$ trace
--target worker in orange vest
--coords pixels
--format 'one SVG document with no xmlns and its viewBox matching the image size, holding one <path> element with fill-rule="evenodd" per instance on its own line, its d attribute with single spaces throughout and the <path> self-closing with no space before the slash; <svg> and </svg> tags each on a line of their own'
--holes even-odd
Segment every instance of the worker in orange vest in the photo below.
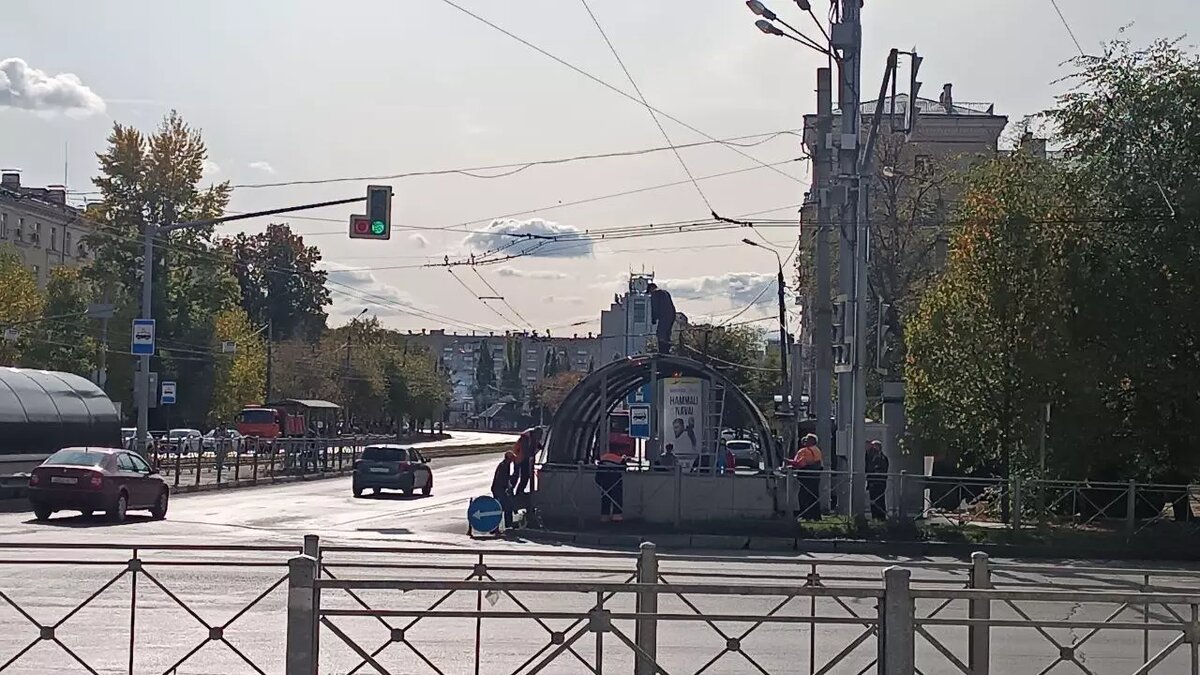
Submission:
<svg viewBox="0 0 1200 675">
<path fill-rule="evenodd" d="M 796 471 L 799 485 L 798 495 L 799 519 L 820 521 L 821 513 L 819 501 L 821 473 L 823 469 L 823 455 L 817 444 L 818 440 L 816 434 L 808 434 L 801 439 L 800 447 L 793 458 L 785 461 L 786 466 Z"/>
<path fill-rule="evenodd" d="M 532 491 L 532 479 L 534 462 L 541 443 L 543 432 L 541 426 L 528 429 L 521 433 L 513 448 L 515 475 L 516 482 L 514 491 L 514 495 L 520 496 L 528 490 Z"/>
</svg>

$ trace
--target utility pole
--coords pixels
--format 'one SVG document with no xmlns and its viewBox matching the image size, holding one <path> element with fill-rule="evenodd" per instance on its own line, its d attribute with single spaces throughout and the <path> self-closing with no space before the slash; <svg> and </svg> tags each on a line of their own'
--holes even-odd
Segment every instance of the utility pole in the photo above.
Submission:
<svg viewBox="0 0 1200 675">
<path fill-rule="evenodd" d="M 266 360 L 265 395 L 264 404 L 270 402 L 273 396 L 273 320 L 268 316 L 267 329 Z"/>
<path fill-rule="evenodd" d="M 831 28 L 831 42 L 841 55 L 839 105 L 841 116 L 838 162 L 838 202 L 840 207 L 839 268 L 840 293 L 849 299 L 846 316 L 854 346 L 850 352 L 849 370 L 838 375 L 838 427 L 837 450 L 847 458 L 851 478 L 848 499 L 838 501 L 846 505 L 846 515 L 865 516 L 865 448 L 863 444 L 865 405 L 865 379 L 862 365 L 864 348 L 863 322 L 865 303 L 860 303 L 857 286 L 860 278 L 865 279 L 865 261 L 859 265 L 867 249 L 860 216 L 862 211 L 859 143 L 862 81 L 861 74 L 861 0 L 842 0 L 839 20 Z"/>
<path fill-rule="evenodd" d="M 787 317 L 785 299 L 785 281 L 782 263 L 778 258 L 778 253 L 776 253 L 778 268 L 777 278 L 780 349 L 780 372 L 781 414 L 790 416 L 793 411 L 792 402 L 789 401 L 790 391 L 790 376 L 788 364 L 788 354 L 790 347 L 788 337 Z M 791 424 L 789 416 L 784 424 Z M 784 437 L 788 437 L 785 432 Z"/>
<path fill-rule="evenodd" d="M 814 144 L 813 172 L 817 203 L 815 258 L 816 296 L 812 304 L 815 310 L 814 356 L 815 374 L 814 390 L 812 394 L 812 410 L 816 418 L 815 429 L 820 444 L 829 449 L 833 437 L 832 420 L 833 389 L 831 279 L 830 240 L 832 214 L 830 189 L 832 160 L 829 144 L 832 132 L 832 73 L 830 67 L 817 70 L 817 138 Z M 831 469 L 827 461 L 826 471 Z"/>
</svg>

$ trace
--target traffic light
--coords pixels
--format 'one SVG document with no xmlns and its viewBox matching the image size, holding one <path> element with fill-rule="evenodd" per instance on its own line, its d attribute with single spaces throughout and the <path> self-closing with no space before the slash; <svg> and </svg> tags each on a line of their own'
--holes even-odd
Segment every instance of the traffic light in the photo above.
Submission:
<svg viewBox="0 0 1200 675">
<path fill-rule="evenodd" d="M 357 215 L 351 216 L 350 225 L 350 238 L 385 240 L 390 239 L 392 190 L 391 186 L 372 185 L 367 187 L 367 206 L 365 215 Z"/>
<path fill-rule="evenodd" d="M 906 133 L 911 137 L 915 129 L 919 112 L 918 99 L 919 93 L 922 83 L 917 80 L 919 69 L 923 60 L 915 51 L 911 53 L 910 70 L 910 85 L 907 118 L 905 126 Z"/>
<path fill-rule="evenodd" d="M 835 372 L 849 372 L 853 366 L 852 348 L 853 344 L 853 339 L 848 328 L 848 296 L 840 295 L 833 300 L 832 306 L 833 314 L 831 323 L 833 331 L 832 342 L 832 359 Z"/>
</svg>

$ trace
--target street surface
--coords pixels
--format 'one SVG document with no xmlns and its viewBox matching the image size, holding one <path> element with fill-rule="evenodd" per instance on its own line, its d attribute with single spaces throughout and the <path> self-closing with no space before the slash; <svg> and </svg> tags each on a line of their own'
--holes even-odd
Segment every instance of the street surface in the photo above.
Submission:
<svg viewBox="0 0 1200 675">
<path fill-rule="evenodd" d="M 28 514 L 0 514 L 0 543 L 155 544 L 299 546 L 304 534 L 319 534 L 323 546 L 454 547 L 463 552 L 325 552 L 328 570 L 338 578 L 467 579 L 481 549 L 515 552 L 519 555 L 486 554 L 485 561 L 495 579 L 624 583 L 633 575 L 634 560 L 534 556 L 582 549 L 513 541 L 470 540 L 464 533 L 467 500 L 488 492 L 497 456 L 435 459 L 432 497 L 352 497 L 348 478 L 177 496 L 165 522 L 132 515 L 128 524 L 112 527 L 99 518 L 57 517 L 48 524 L 34 523 Z M 170 668 L 210 634 L 179 602 L 213 625 L 223 625 L 284 577 L 291 551 L 140 551 L 146 570 L 137 578 L 134 672 L 221 675 L 257 672 L 222 642 L 211 642 L 172 672 Z M 0 592 L 43 624 L 54 624 L 123 570 L 130 551 L 0 549 Z M 902 561 L 863 556 L 808 556 L 797 553 L 776 564 L 662 557 L 661 572 L 669 583 L 799 584 L 817 560 L 826 586 L 878 585 L 882 568 Z M 132 578 L 126 574 L 60 626 L 54 635 L 98 673 L 128 673 Z M 743 638 L 739 647 L 768 673 L 810 673 L 818 670 L 866 629 L 852 624 L 818 626 L 814 636 L 806 623 L 767 623 Z M 223 636 L 264 673 L 283 672 L 286 605 L 286 581 L 234 621 Z M 427 618 L 409 627 L 403 636 L 443 673 L 474 673 L 476 625 L 472 618 Z M 510 673 L 550 642 L 550 633 L 529 618 L 485 620 L 480 628 L 482 674 Z M 659 627 L 659 660 L 668 672 L 695 672 L 725 647 L 727 641 L 705 622 L 661 621 Z M 1037 673 L 1057 659 L 1061 650 L 1031 628 L 995 628 L 992 632 L 992 673 L 1010 675 Z M 1133 673 L 1142 663 L 1142 632 L 1101 630 L 1076 655 L 1087 671 L 1065 662 L 1049 672 Z M 87 672 L 53 642 L 41 642 L 1 673 L 47 674 Z M 1087 574 L 1065 578 L 1009 572 L 995 575 L 996 584 L 1079 585 L 1127 590 L 1143 582 L 1140 577 Z M 37 629 L 0 597 L 0 666 L 38 636 Z M 1069 602 L 1025 603 L 1020 610 L 1040 619 L 1104 621 L 1118 606 Z M 780 597 L 689 596 L 688 600 L 705 613 L 766 614 L 780 602 Z M 373 609 L 428 610 L 445 592 L 372 590 L 357 595 Z M 517 591 L 514 598 L 535 611 L 586 611 L 595 595 Z M 386 643 L 390 633 L 373 617 L 333 617 L 334 623 L 369 652 Z M 513 598 L 499 594 L 483 598 L 461 590 L 436 607 L 440 611 L 464 610 L 521 611 Z M 321 673 L 349 673 L 361 661 L 335 634 L 322 631 Z M 382 651 L 382 663 L 393 673 L 435 673 L 409 646 L 398 642 Z M 815 606 L 820 617 L 874 616 L 875 599 L 818 600 Z M 632 673 L 630 651 L 614 635 L 604 637 L 602 672 Z M 918 668 L 927 675 L 960 672 L 942 654 L 918 636 Z M 916 570 L 915 585 L 962 588 L 966 565 L 952 571 Z M 875 641 L 867 640 L 829 672 L 857 674 L 874 659 Z M 726 653 L 704 672 L 736 674 L 759 671 L 739 653 Z M 966 662 L 966 629 L 933 627 L 928 630 Z M 1187 646 L 1151 672 L 1167 674 L 1191 672 Z M 568 652 L 542 673 L 590 672 Z M 359 608 L 344 591 L 329 591 L 321 598 L 324 608 Z M 663 595 L 659 611 L 688 615 L 694 611 L 677 597 Z M 811 600 L 804 598 L 787 603 L 778 616 L 807 616 Z M 586 634 L 574 647 L 582 658 L 594 663 L 596 636 Z M 1062 645 L 1086 636 L 1087 630 L 1048 629 Z M 729 638 L 742 635 L 752 623 L 716 622 Z M 966 602 L 958 599 L 938 614 L 941 618 L 965 616 Z M 615 611 L 632 611 L 633 597 L 624 594 L 607 605 Z M 1174 635 L 1152 632 L 1148 644 L 1151 655 Z M 1197 588 L 1196 578 L 1172 580 L 1162 577 L 1154 583 Z M 1012 609 L 996 603 L 993 618 L 1020 618 Z M 942 602 L 924 599 L 917 613 L 928 616 Z M 1141 623 L 1141 611 L 1127 610 L 1119 619 Z M 562 631 L 572 622 L 556 618 L 545 624 Z M 617 628 L 633 639 L 630 621 L 616 621 Z M 1166 608 L 1152 609 L 1151 620 L 1170 618 Z M 393 628 L 407 625 L 411 618 L 389 618 Z M 1188 607 L 1171 608 L 1188 617 Z"/>
</svg>

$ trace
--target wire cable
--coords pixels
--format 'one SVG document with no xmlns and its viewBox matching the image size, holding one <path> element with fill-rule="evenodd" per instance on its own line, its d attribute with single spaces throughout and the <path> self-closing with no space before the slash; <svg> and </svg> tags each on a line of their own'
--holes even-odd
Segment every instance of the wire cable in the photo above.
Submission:
<svg viewBox="0 0 1200 675">
<path fill-rule="evenodd" d="M 451 268 L 447 267 L 447 270 L 450 274 L 470 295 L 476 299 L 485 307 L 494 314 L 500 318 L 506 323 L 514 323 L 511 319 L 492 306 L 485 300 L 472 290 Z"/>
<path fill-rule="evenodd" d="M 713 217 L 717 217 L 716 211 L 696 180 L 670 136 L 665 129 L 657 114 L 649 104 L 645 96 L 586 0 L 580 0 L 595 26 L 633 88 L 637 96 L 663 137 L 671 148 L 678 162 L 704 204 Z"/>
<path fill-rule="evenodd" d="M 1065 16 L 1059 6 L 1057 0 L 1049 0 L 1051 4 L 1075 46 L 1079 52 L 1080 56 L 1086 56 L 1086 54 Z"/>
<path fill-rule="evenodd" d="M 495 296 L 500 297 L 502 302 L 508 307 L 509 311 L 532 330 L 535 328 L 507 299 L 506 295 L 502 294 L 479 272 L 477 268 L 471 267 L 472 270 L 476 275 Z"/>
</svg>

